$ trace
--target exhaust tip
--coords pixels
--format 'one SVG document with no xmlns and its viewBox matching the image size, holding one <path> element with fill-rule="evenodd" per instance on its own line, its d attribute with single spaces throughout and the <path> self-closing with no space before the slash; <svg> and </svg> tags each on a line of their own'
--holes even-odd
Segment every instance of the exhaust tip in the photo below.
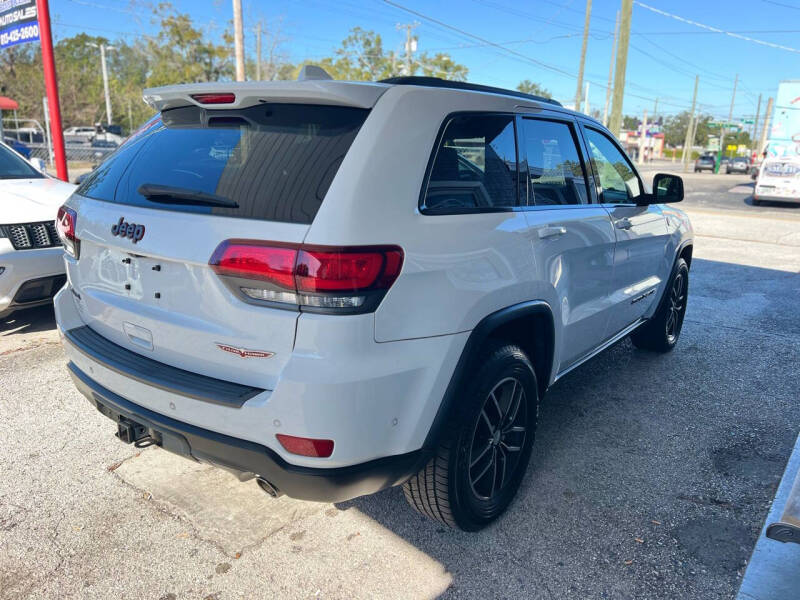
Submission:
<svg viewBox="0 0 800 600">
<path fill-rule="evenodd" d="M 277 498 L 283 495 L 278 488 L 265 479 L 257 476 L 256 481 L 259 487 L 268 495 L 273 498 Z"/>
</svg>

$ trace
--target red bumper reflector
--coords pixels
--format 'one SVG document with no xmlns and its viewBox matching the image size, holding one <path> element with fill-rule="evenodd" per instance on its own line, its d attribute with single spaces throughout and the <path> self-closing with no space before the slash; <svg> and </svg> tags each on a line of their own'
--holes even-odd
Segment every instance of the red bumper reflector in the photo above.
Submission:
<svg viewBox="0 0 800 600">
<path fill-rule="evenodd" d="M 304 438 L 281 434 L 276 434 L 276 437 L 286 451 L 298 455 L 325 458 L 330 457 L 333 451 L 334 444 L 334 440 Z"/>
</svg>

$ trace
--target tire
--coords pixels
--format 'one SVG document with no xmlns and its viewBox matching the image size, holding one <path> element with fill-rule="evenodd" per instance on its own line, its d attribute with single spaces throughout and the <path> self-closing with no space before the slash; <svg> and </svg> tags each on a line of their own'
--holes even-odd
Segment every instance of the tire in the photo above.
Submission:
<svg viewBox="0 0 800 600">
<path fill-rule="evenodd" d="M 689 279 L 689 270 L 686 261 L 682 258 L 678 258 L 668 285 L 665 289 L 661 302 L 654 316 L 647 322 L 634 331 L 631 335 L 632 342 L 638 348 L 658 352 L 668 352 L 674 349 L 680 336 L 685 314 L 688 297 Z"/>
<path fill-rule="evenodd" d="M 406 500 L 418 512 L 450 527 L 467 531 L 477 531 L 494 521 L 505 511 L 515 496 L 530 459 L 538 413 L 538 390 L 536 377 L 531 361 L 517 345 L 495 344 L 482 355 L 477 369 L 469 370 L 460 383 L 458 400 L 431 459 L 421 470 L 403 485 Z"/>
</svg>

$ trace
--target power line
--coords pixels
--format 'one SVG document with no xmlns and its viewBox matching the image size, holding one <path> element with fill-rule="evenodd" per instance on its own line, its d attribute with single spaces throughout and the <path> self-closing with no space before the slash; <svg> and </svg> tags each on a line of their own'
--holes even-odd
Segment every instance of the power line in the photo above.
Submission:
<svg viewBox="0 0 800 600">
<path fill-rule="evenodd" d="M 656 8 L 636 0 L 635 4 L 645 9 L 660 15 L 664 16 L 711 31 L 727 35 L 731 37 L 773 48 L 800 54 L 800 49 L 795 48 L 773 43 L 742 35 L 715 27 L 703 24 L 693 20 L 671 13 Z"/>
<path fill-rule="evenodd" d="M 577 79 L 576 74 L 570 72 L 563 68 L 540 61 L 515 50 L 506 47 L 501 44 L 486 39 L 422 13 L 391 0 L 383 0 L 384 3 L 448 30 L 453 31 L 464 37 L 480 41 L 486 46 L 490 46 L 512 56 L 521 61 L 538 66 L 542 68 L 572 79 Z M 626 96 L 650 102 L 654 102 L 655 96 L 651 97 L 643 96 L 626 91 Z M 662 104 L 684 109 L 689 105 L 688 101 L 683 101 L 679 104 L 661 101 Z M 592 84 L 602 89 L 606 88 L 606 84 L 586 79 Z M 652 91 L 642 87 L 638 86 L 641 90 Z M 629 87 L 637 87 L 630 83 Z"/>
</svg>

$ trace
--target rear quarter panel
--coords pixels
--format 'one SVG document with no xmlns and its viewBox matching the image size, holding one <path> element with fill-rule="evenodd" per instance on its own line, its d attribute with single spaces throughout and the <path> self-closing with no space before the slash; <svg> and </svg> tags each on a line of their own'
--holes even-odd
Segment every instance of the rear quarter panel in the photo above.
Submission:
<svg viewBox="0 0 800 600">
<path fill-rule="evenodd" d="M 541 298 L 551 304 L 555 298 L 552 287 L 537 282 L 524 212 L 507 212 L 461 215 L 422 215 L 417 207 L 428 162 L 442 123 L 449 114 L 462 111 L 489 111 L 515 113 L 521 110 L 519 99 L 460 91 L 397 85 L 386 92 L 376 104 L 347 155 L 305 240 L 313 244 L 397 244 L 406 251 L 402 272 L 375 314 L 375 339 L 380 342 L 450 334 L 471 330 L 485 315 L 518 302 Z M 529 113 L 540 109 L 526 105 L 523 109 Z"/>
</svg>

